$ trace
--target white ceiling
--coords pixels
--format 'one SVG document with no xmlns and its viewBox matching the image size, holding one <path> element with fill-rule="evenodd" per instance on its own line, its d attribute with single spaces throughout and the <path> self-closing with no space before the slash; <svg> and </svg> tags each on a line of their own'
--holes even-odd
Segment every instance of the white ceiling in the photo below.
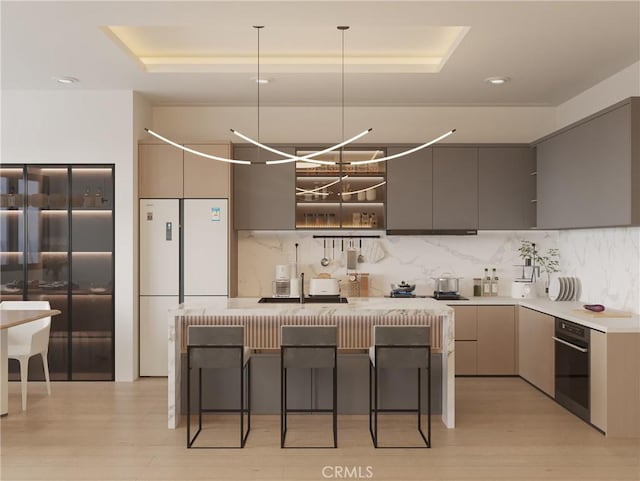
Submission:
<svg viewBox="0 0 640 481">
<path fill-rule="evenodd" d="M 260 88 L 260 105 L 339 105 L 341 101 L 340 38 L 336 25 L 350 25 L 345 35 L 345 103 L 353 105 L 558 105 L 640 59 L 640 2 L 524 2 L 514 1 L 484 2 L 363 2 L 311 1 L 285 2 L 188 2 L 4 1 L 1 5 L 2 89 L 122 89 L 140 91 L 156 105 L 255 105 L 258 86 L 250 79 L 256 76 L 256 33 L 252 25 L 265 25 L 261 33 L 261 69 L 272 82 Z M 513 80 L 500 88 L 486 84 L 483 79 L 492 76 L 509 76 Z M 81 79 L 76 85 L 60 85 L 51 78 L 66 75 Z M 431 57 L 442 58 L 434 73 L 426 65 Z M 155 66 L 146 65 L 135 55 L 152 58 Z M 455 31 L 443 27 L 464 27 Z"/>
</svg>

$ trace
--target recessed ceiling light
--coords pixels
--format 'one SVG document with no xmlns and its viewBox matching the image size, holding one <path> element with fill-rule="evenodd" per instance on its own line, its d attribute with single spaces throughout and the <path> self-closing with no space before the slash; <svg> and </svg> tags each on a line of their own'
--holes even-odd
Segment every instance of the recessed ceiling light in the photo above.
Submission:
<svg viewBox="0 0 640 481">
<path fill-rule="evenodd" d="M 60 77 L 54 77 L 52 78 L 58 82 L 58 83 L 67 84 L 71 84 L 79 82 L 79 79 L 71 76 L 64 76 Z"/>
<path fill-rule="evenodd" d="M 485 79 L 485 82 L 489 83 L 493 85 L 500 85 L 504 84 L 510 80 L 510 78 L 508 77 L 490 77 Z"/>
</svg>

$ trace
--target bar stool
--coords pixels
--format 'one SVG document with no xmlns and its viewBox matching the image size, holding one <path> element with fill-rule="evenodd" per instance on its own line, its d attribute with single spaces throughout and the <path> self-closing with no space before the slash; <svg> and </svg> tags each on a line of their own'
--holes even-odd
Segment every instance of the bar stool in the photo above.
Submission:
<svg viewBox="0 0 640 481">
<path fill-rule="evenodd" d="M 250 431 L 250 349 L 244 346 L 244 326 L 189 326 L 187 336 L 187 448 L 221 448 L 236 447 L 243 448 Z M 211 368 L 230 369 L 238 369 L 240 377 L 240 408 L 226 410 L 202 409 L 202 370 Z M 222 412 L 240 412 L 240 446 L 192 446 L 202 429 L 202 412 Z M 198 429 L 192 439 L 190 422 L 191 410 L 191 369 L 198 369 Z M 244 433 L 244 416 L 247 412 L 247 429 Z M 245 380 L 247 385 L 245 389 Z"/>
<path fill-rule="evenodd" d="M 369 425 L 371 437 L 375 448 L 384 447 L 405 448 L 424 447 L 431 448 L 431 364 L 430 327 L 424 326 L 374 326 L 373 333 L 373 344 L 369 351 L 369 378 L 370 382 L 369 395 Z M 378 368 L 408 369 L 417 369 L 418 374 L 417 387 L 417 409 L 378 409 L 379 386 L 378 373 Z M 417 424 L 418 430 L 425 444 L 424 446 L 378 446 L 378 412 L 417 412 Z M 427 435 L 422 431 L 421 412 L 422 405 L 421 396 L 421 369 L 427 369 Z"/>
<path fill-rule="evenodd" d="M 285 448 L 285 440 L 287 432 L 287 412 L 332 412 L 333 448 L 337 448 L 337 326 L 282 326 L 281 335 L 281 448 Z M 287 368 L 331 368 L 333 385 L 332 409 L 288 409 L 287 404 Z M 318 448 L 331 446 L 313 446 Z"/>
</svg>

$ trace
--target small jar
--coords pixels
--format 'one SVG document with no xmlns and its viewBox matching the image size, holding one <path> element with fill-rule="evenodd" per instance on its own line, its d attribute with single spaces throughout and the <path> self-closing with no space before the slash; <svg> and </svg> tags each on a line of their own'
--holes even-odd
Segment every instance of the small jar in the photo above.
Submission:
<svg viewBox="0 0 640 481">
<path fill-rule="evenodd" d="M 357 200 L 360 201 L 365 201 L 366 199 L 366 193 L 365 191 L 361 191 L 357 193 Z"/>
<path fill-rule="evenodd" d="M 370 189 L 366 191 L 366 200 L 369 201 L 375 201 L 376 199 L 376 189 Z"/>
<path fill-rule="evenodd" d="M 482 295 L 482 279 L 480 278 L 473 278 L 473 296 L 476 297 L 481 297 Z"/>
<path fill-rule="evenodd" d="M 353 227 L 360 227 L 361 223 L 361 214 L 358 212 L 354 212 L 352 215 L 352 223 Z"/>
<path fill-rule="evenodd" d="M 370 227 L 373 228 L 377 228 L 378 226 L 378 221 L 376 213 L 371 213 L 369 220 Z"/>
<path fill-rule="evenodd" d="M 370 227 L 370 221 L 369 214 L 365 212 L 363 212 L 361 218 L 361 226 L 364 227 Z"/>
</svg>

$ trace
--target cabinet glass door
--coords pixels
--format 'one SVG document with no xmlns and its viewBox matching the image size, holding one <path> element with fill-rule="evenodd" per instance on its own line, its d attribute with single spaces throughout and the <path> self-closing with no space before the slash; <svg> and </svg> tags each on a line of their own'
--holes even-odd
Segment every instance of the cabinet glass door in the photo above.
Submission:
<svg viewBox="0 0 640 481">
<path fill-rule="evenodd" d="M 2 167 L 0 171 L 0 233 L 0 272 L 1 276 L 0 295 L 0 300 L 22 300 L 25 285 L 24 280 L 24 221 L 24 171 L 22 167 Z"/>
<path fill-rule="evenodd" d="M 25 296 L 26 300 L 48 300 L 52 309 L 60 309 L 61 315 L 52 317 L 48 358 L 51 380 L 68 380 L 69 355 L 68 348 L 69 314 L 68 309 L 69 272 L 68 173 L 68 167 L 28 166 L 26 170 L 26 194 L 25 198 L 26 226 L 26 236 L 27 280 Z M 29 379 L 43 381 L 44 377 L 41 359 L 37 356 L 29 362 Z"/>
<path fill-rule="evenodd" d="M 84 168 L 71 167 L 71 292 L 72 296 L 71 309 L 71 377 L 75 380 L 112 380 L 114 371 L 114 309 L 113 302 L 114 268 L 113 250 L 114 246 L 113 197 L 113 168 L 97 166 Z"/>
</svg>

